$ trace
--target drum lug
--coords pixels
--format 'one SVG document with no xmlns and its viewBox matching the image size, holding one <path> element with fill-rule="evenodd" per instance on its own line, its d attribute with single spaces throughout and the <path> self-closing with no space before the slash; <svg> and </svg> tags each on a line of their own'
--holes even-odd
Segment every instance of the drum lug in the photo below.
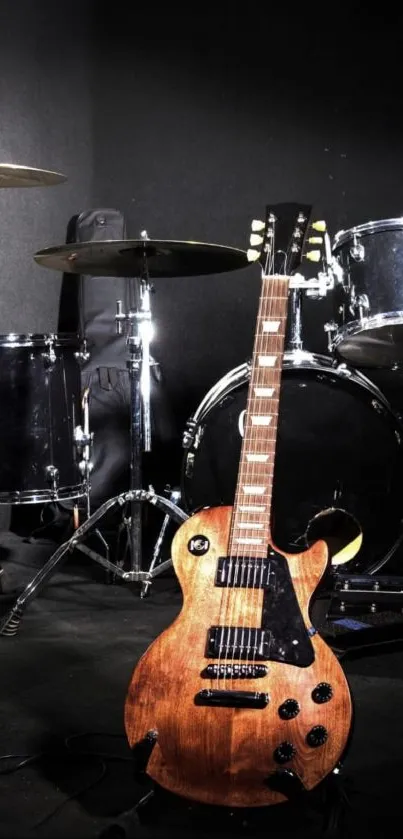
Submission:
<svg viewBox="0 0 403 839">
<path fill-rule="evenodd" d="M 347 378 L 350 378 L 353 374 L 351 369 L 349 369 L 347 365 L 345 363 L 341 363 L 337 365 L 336 369 L 339 374 Z"/>
<path fill-rule="evenodd" d="M 371 403 L 371 404 L 374 409 L 378 414 L 382 414 L 383 415 L 385 414 L 385 410 L 381 403 L 377 400 L 372 398 Z"/>
<path fill-rule="evenodd" d="M 195 435 L 197 427 L 197 421 L 191 417 L 186 424 L 186 428 L 183 434 L 182 445 L 183 449 L 190 449 L 195 439 Z"/>
<path fill-rule="evenodd" d="M 369 299 L 367 294 L 361 294 L 356 297 L 354 301 L 354 308 L 357 313 L 359 321 L 369 316 L 370 310 L 370 306 Z"/>
<path fill-rule="evenodd" d="M 42 352 L 42 356 L 45 361 L 49 366 L 49 367 L 53 365 L 56 361 L 56 355 L 54 349 L 52 345 L 50 345 L 48 351 L 43 353 Z"/>
<path fill-rule="evenodd" d="M 333 336 L 338 331 L 338 327 L 335 321 L 331 321 L 324 324 L 324 330 L 327 334 L 328 352 L 331 353 L 333 349 Z"/>
<path fill-rule="evenodd" d="M 195 450 L 198 448 L 204 432 L 204 426 L 198 425 L 197 421 L 190 417 L 186 424 L 186 429 L 183 434 L 182 443 L 182 447 L 188 451 L 191 447 Z"/>
<path fill-rule="evenodd" d="M 81 350 L 74 353 L 74 355 L 77 360 L 79 364 L 83 364 L 87 362 L 90 358 L 90 353 L 87 348 L 87 341 L 85 338 L 82 343 L 82 348 Z"/>
<path fill-rule="evenodd" d="M 191 453 L 190 452 L 186 458 L 185 469 L 185 474 L 186 478 L 191 478 L 193 477 L 194 467 L 194 462 L 195 458 L 194 454 Z"/>
<path fill-rule="evenodd" d="M 350 248 L 350 254 L 352 259 L 356 262 L 363 262 L 365 258 L 365 248 L 363 244 L 358 241 L 358 235 L 354 233 L 353 239 L 353 243 Z"/>
<path fill-rule="evenodd" d="M 78 465 L 79 470 L 82 475 L 88 478 L 89 473 L 93 470 L 93 464 L 90 458 L 90 453 L 93 442 L 94 432 L 86 433 L 80 425 L 74 429 L 74 441 L 77 449 L 82 458 Z"/>
<path fill-rule="evenodd" d="M 45 470 L 47 479 L 52 485 L 52 490 L 56 493 L 58 489 L 59 479 L 59 469 L 52 464 L 47 466 Z"/>
</svg>

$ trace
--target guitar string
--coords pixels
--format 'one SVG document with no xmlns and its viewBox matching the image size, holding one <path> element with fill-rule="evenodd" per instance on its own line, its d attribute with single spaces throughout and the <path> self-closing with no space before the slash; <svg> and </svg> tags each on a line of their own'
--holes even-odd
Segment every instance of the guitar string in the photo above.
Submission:
<svg viewBox="0 0 403 839">
<path fill-rule="evenodd" d="M 265 280 L 269 275 L 268 271 L 262 282 L 261 294 L 258 306 L 258 320 L 253 352 L 251 378 L 244 421 L 244 430 L 241 451 L 241 465 L 237 482 L 229 536 L 229 557 L 225 589 L 221 597 L 220 612 L 224 619 L 223 627 L 227 627 L 226 654 L 223 660 L 223 688 L 226 684 L 226 665 L 229 661 L 230 647 L 232 651 L 231 662 L 233 668 L 236 660 L 241 667 L 244 660 L 255 665 L 258 649 L 258 635 L 262 622 L 262 596 L 267 550 L 272 540 L 271 527 L 271 514 L 278 421 L 287 313 L 287 307 L 283 310 L 280 300 L 288 300 L 287 253 L 284 264 L 284 276 L 274 276 L 270 285 Z M 247 550 L 239 542 L 234 550 L 237 534 L 235 530 L 239 507 L 239 497 L 247 475 L 250 486 L 262 485 L 263 478 L 257 474 L 259 461 L 251 461 L 251 467 L 247 460 L 247 453 L 258 454 L 262 442 L 257 431 L 252 432 L 252 402 L 255 406 L 257 415 L 270 416 L 276 420 L 270 424 L 271 437 L 270 444 L 269 467 L 266 471 L 267 485 L 267 531 L 265 541 L 265 550 L 260 558 L 260 581 L 256 587 L 256 577 L 259 566 L 256 555 L 252 563 L 250 554 L 258 554 L 258 550 Z M 257 362 L 259 351 L 268 355 L 267 342 L 271 353 L 276 355 L 277 367 L 269 368 L 274 388 L 268 407 L 262 404 L 262 396 L 253 401 L 253 388 L 259 368 Z M 236 596 L 239 573 L 240 577 L 240 591 L 246 585 L 245 601 L 249 608 L 243 608 L 240 647 L 244 646 L 247 619 L 249 624 L 246 659 L 236 659 L 235 654 L 238 638 L 239 600 Z M 273 313 L 279 321 L 278 334 L 268 332 L 266 337 L 263 332 L 263 319 L 273 320 Z M 219 658 L 216 682 L 220 682 L 220 670 L 225 634 L 222 627 L 219 649 Z M 267 584 L 270 584 L 269 562 L 267 566 Z M 251 586 L 252 603 L 248 600 Z M 256 529 L 251 528 L 252 533 L 256 534 Z M 250 505 L 254 501 L 250 495 Z M 254 577 L 251 582 L 251 569 Z M 249 654 L 252 647 L 252 660 Z M 262 498 L 258 496 L 255 504 Z M 231 626 L 234 631 L 231 637 Z M 233 618 L 234 610 L 237 616 Z"/>
<path fill-rule="evenodd" d="M 262 625 L 264 592 L 263 585 L 266 558 L 270 535 L 270 506 L 273 456 L 272 452 L 273 446 L 268 439 L 272 434 L 273 423 L 267 425 L 267 435 L 255 434 L 253 453 L 260 453 L 262 446 L 261 436 L 266 437 L 264 448 L 269 455 L 268 465 L 265 470 L 256 465 L 257 476 L 253 473 L 253 484 L 266 485 L 267 501 L 267 509 L 260 515 L 261 523 L 266 525 L 263 529 L 264 549 L 260 558 L 260 565 L 259 585 L 256 587 L 256 575 L 259 565 L 258 557 L 255 557 L 255 563 L 252 598 L 251 618 L 255 616 L 251 621 L 255 628 L 255 644 L 253 650 L 253 666 L 258 658 L 258 632 L 262 628 L 261 640 L 263 640 L 263 630 Z M 278 292 L 278 281 L 276 277 L 270 281 L 264 280 L 265 288 L 262 309 L 262 314 L 259 325 L 259 347 L 264 355 L 272 354 L 277 356 L 277 337 L 275 333 L 268 332 L 266 337 L 263 331 L 263 323 L 265 319 L 270 321 L 277 320 Z M 268 400 L 266 407 L 264 397 L 260 397 L 257 406 L 257 414 L 273 418 L 275 414 L 274 403 L 276 388 L 271 396 Z M 274 386 L 276 378 L 275 364 L 272 368 L 268 368 L 269 375 L 264 377 L 264 386 Z M 259 369 L 256 358 L 255 360 L 255 374 Z"/>
<path fill-rule="evenodd" d="M 244 416 L 244 428 L 240 460 L 240 467 L 236 486 L 233 510 L 231 521 L 227 554 L 229 555 L 227 570 L 226 589 L 226 596 L 221 598 L 223 626 L 227 628 L 225 651 L 223 659 L 224 676 L 222 682 L 222 689 L 225 689 L 227 680 L 226 669 L 226 664 L 230 665 L 234 673 L 235 662 L 239 662 L 238 666 L 242 666 L 242 658 L 236 659 L 235 653 L 238 640 L 238 626 L 237 611 L 235 604 L 239 603 L 237 583 L 240 574 L 240 582 L 244 583 L 245 567 L 245 558 L 239 544 L 235 541 L 237 537 L 236 530 L 237 512 L 239 508 L 239 499 L 244 481 L 244 466 L 249 438 L 249 425 L 251 413 L 251 398 L 252 390 L 250 385 L 248 392 L 246 410 Z M 244 609 L 240 631 L 240 645 L 243 651 L 245 640 L 246 618 Z M 218 666 L 217 681 L 219 680 L 221 657 L 224 647 L 223 641 L 226 633 L 222 629 L 219 652 L 220 657 Z M 262 283 L 258 304 L 258 325 L 260 318 L 264 296 L 264 287 Z M 259 333 L 257 327 L 254 342 L 252 364 L 252 376 L 254 367 L 253 361 L 259 339 Z M 249 586 L 250 563 L 248 563 L 246 585 Z M 248 642 L 250 645 L 251 635 L 250 629 Z M 231 627 L 235 629 L 231 636 Z"/>
<path fill-rule="evenodd" d="M 226 655 L 223 662 L 224 670 L 224 687 L 227 680 L 225 666 L 229 659 L 230 648 L 232 649 L 231 662 L 233 667 L 235 662 L 235 652 L 238 641 L 238 621 L 232 618 L 235 607 L 238 577 L 241 583 L 246 582 L 246 589 L 248 593 L 252 581 L 252 609 L 243 609 L 243 615 L 240 644 L 242 648 L 245 641 L 246 617 L 249 612 L 249 625 L 246 661 L 250 661 L 250 649 L 252 648 L 252 663 L 255 663 L 258 649 L 257 640 L 257 633 L 262 614 L 261 592 L 263 588 L 265 568 L 265 556 L 261 557 L 259 586 L 256 586 L 256 577 L 259 566 L 256 558 L 253 564 L 248 556 L 252 551 L 240 550 L 237 546 L 236 551 L 230 549 L 234 547 L 234 520 L 237 516 L 233 515 L 231 523 L 229 543 L 229 560 L 227 568 L 226 592 L 222 594 L 220 612 L 224 611 L 225 615 L 229 619 L 224 621 L 223 627 L 227 626 L 226 649 Z M 263 340 L 261 329 L 264 318 L 272 319 L 275 306 L 274 300 L 283 296 L 277 293 L 282 289 L 283 283 L 276 278 L 271 285 L 271 293 L 267 312 L 266 287 L 265 282 L 261 291 L 262 298 L 259 302 L 258 315 L 258 326 L 254 350 L 250 396 L 252 392 L 254 374 L 258 368 L 256 363 L 259 347 L 263 353 L 265 341 Z M 245 416 L 247 421 L 246 434 L 244 429 L 244 437 L 243 444 L 245 449 L 256 454 L 260 445 L 257 432 L 254 438 L 250 431 L 251 417 L 251 405 L 248 403 Z M 275 335 L 269 332 L 267 338 L 274 338 L 273 344 L 273 351 L 282 362 L 284 340 L 282 336 L 285 325 L 284 313 L 280 320 L 280 335 Z M 273 369 L 273 377 L 276 381 L 277 387 L 269 404 L 270 416 L 276 416 L 276 421 L 271 427 L 273 435 L 277 433 L 277 411 L 273 411 L 273 402 L 279 401 L 277 391 L 279 385 L 278 381 L 279 377 Z M 241 467 L 239 479 L 237 483 L 234 514 L 238 511 L 239 491 L 242 485 L 244 466 L 247 462 L 246 457 L 241 457 Z M 220 667 L 225 637 L 224 627 L 222 628 L 219 646 L 219 657 L 217 671 L 217 683 L 220 679 Z M 251 485 L 261 484 L 261 478 L 254 472 L 257 467 L 253 466 L 245 471 L 251 476 L 250 481 Z M 274 459 L 272 455 L 267 476 L 268 484 L 273 485 Z M 258 396 L 258 401 L 254 403 L 257 407 L 257 414 L 260 415 L 263 406 Z M 250 627 L 251 617 L 256 614 L 254 627 Z M 267 494 L 268 502 L 271 501 L 271 491 Z M 270 503 L 268 503 L 268 516 L 270 521 Z M 234 626 L 234 634 L 231 638 L 231 626 Z M 253 567 L 253 579 L 251 582 L 251 573 Z M 255 442 L 250 446 L 250 438 Z M 230 615 L 228 615 L 228 603 L 230 607 Z M 270 522 L 268 536 L 270 537 Z M 248 395 L 248 402 L 252 401 Z M 232 587 L 234 591 L 231 598 Z M 251 633 L 254 628 L 256 633 Z M 275 445 L 269 447 L 275 449 Z"/>
<path fill-rule="evenodd" d="M 235 590 L 230 600 L 230 612 L 226 621 L 228 627 L 234 626 L 231 662 L 234 667 L 236 646 L 238 642 L 238 627 L 240 622 L 240 645 L 242 652 L 246 642 L 246 656 L 241 659 L 253 666 L 256 660 L 259 621 L 254 619 L 254 615 L 259 615 L 261 598 L 260 594 L 264 571 L 264 562 L 260 562 L 260 574 L 259 587 L 256 587 L 259 565 L 256 554 L 260 551 L 249 549 L 238 543 L 235 549 L 230 551 L 230 556 L 235 555 L 235 560 L 232 581 Z M 239 487 L 242 493 L 242 485 L 247 483 L 251 485 L 261 484 L 261 476 L 257 476 L 258 467 L 253 460 L 249 466 L 246 453 L 256 454 L 260 445 L 257 432 L 252 432 L 252 409 L 256 410 L 256 414 L 260 415 L 263 407 L 260 397 L 255 397 L 253 391 L 256 382 L 257 360 L 259 354 L 264 352 L 268 341 L 263 339 L 261 329 L 264 318 L 271 318 L 273 314 L 274 300 L 273 290 L 269 298 L 269 307 L 267 303 L 267 282 L 262 280 L 261 298 L 259 302 L 256 335 L 253 351 L 251 377 L 245 416 L 246 420 L 244 432 L 243 449 L 241 453 L 241 463 Z M 237 586 L 239 576 L 242 590 L 246 588 L 241 620 L 239 622 L 239 600 Z M 237 514 L 239 499 L 235 498 L 235 527 L 238 518 L 243 518 Z M 250 536 L 257 539 L 256 532 L 262 533 L 258 528 L 251 528 Z M 230 543 L 230 549 L 234 544 L 234 538 Z M 269 288 L 276 290 L 272 283 Z M 269 333 L 267 337 L 276 338 Z M 235 530 L 235 540 L 238 534 Z M 232 571 L 232 561 L 229 567 Z"/>
<path fill-rule="evenodd" d="M 234 668 L 235 662 L 235 651 L 238 640 L 238 620 L 233 616 L 236 612 L 235 605 L 237 599 L 237 584 L 239 575 L 242 584 L 245 570 L 241 549 L 236 542 L 236 524 L 239 499 L 244 481 L 244 464 L 249 436 L 249 423 L 251 396 L 251 385 L 248 389 L 248 395 L 244 420 L 243 440 L 241 445 L 240 466 L 235 493 L 234 503 L 229 535 L 228 549 L 227 553 L 229 557 L 227 569 L 226 590 L 225 596 L 221 600 L 223 608 L 221 612 L 224 627 L 227 626 L 227 632 L 225 648 L 225 656 L 223 660 L 224 674 L 222 686 L 225 690 L 227 680 L 226 671 L 226 662 Z M 245 641 L 245 624 L 243 619 L 240 629 L 240 644 L 242 648 Z M 222 654 L 224 647 L 224 630 L 221 630 L 220 657 L 218 669 L 218 678 Z M 258 306 L 258 320 L 260 315 L 264 290 L 262 285 Z M 253 352 L 253 356 L 258 338 L 258 332 L 256 330 Z M 231 626 L 235 628 L 231 638 Z M 252 357 L 252 371 L 254 366 Z M 243 659 L 239 659 L 240 666 Z"/>
</svg>

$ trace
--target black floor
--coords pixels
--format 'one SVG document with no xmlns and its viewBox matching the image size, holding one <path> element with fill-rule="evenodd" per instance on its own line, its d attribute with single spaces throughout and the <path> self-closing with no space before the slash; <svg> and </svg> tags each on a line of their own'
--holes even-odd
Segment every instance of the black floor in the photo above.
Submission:
<svg viewBox="0 0 403 839">
<path fill-rule="evenodd" d="M 154 581 L 149 598 L 140 600 L 137 586 L 107 585 L 99 567 L 77 552 L 29 606 L 15 638 L 0 637 L 1 704 L 0 709 L 0 755 L 37 755 L 36 759 L 15 771 L 11 771 L 23 758 L 0 759 L 0 839 L 96 837 L 148 790 L 135 785 L 123 725 L 123 710 L 127 687 L 137 659 L 156 635 L 172 620 L 182 600 L 172 572 Z M 342 659 L 355 699 L 355 728 L 350 751 L 344 766 L 342 790 L 348 797 L 342 836 L 386 837 L 393 834 L 395 822 L 400 823 L 402 802 L 401 781 L 403 774 L 403 653 L 400 645 L 391 645 Z M 306 810 L 286 805 L 251 814 L 243 825 L 239 817 L 199 808 L 189 809 L 188 804 L 166 798 L 143 812 L 143 835 L 161 837 L 201 836 L 315 837 L 324 836 L 319 794 Z M 55 547 L 28 543 L 14 533 L 4 532 L 0 539 L 6 591 L 25 584 Z M 160 819 L 155 827 L 148 824 L 153 814 Z"/>
</svg>

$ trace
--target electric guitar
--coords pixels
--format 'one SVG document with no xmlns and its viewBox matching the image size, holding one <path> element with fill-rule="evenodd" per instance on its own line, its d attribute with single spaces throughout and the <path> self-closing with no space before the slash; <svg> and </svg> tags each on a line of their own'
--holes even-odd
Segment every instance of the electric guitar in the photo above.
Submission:
<svg viewBox="0 0 403 839">
<path fill-rule="evenodd" d="M 162 787 L 185 798 L 214 805 L 245 807 L 273 805 L 314 787 L 340 763 L 351 731 L 352 705 L 347 681 L 337 658 L 312 625 L 309 616 L 309 601 L 328 565 L 328 551 L 325 541 L 318 541 L 301 554 L 286 554 L 277 549 L 271 540 L 270 519 L 285 328 L 290 276 L 303 259 L 312 208 L 304 205 L 283 204 L 267 209 L 265 222 L 253 222 L 249 258 L 262 264 L 262 288 L 259 302 L 243 439 L 234 507 L 206 508 L 187 519 L 176 532 L 172 544 L 172 561 L 184 595 L 182 610 L 174 622 L 152 643 L 135 668 L 125 701 L 125 727 L 130 747 L 144 758 L 144 772 Z"/>
</svg>

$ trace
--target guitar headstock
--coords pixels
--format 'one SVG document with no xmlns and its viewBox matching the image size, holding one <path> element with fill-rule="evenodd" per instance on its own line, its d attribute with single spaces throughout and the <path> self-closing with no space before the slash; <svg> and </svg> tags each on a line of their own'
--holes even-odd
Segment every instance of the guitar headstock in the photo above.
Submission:
<svg viewBox="0 0 403 839">
<path fill-rule="evenodd" d="M 264 276 L 273 275 L 291 276 L 300 266 L 304 258 L 314 262 L 319 262 L 322 256 L 323 237 L 317 234 L 326 232 L 326 225 L 325 221 L 310 222 L 312 210 L 312 206 L 307 204 L 287 203 L 283 203 L 266 207 L 266 215 L 264 221 L 254 219 L 251 224 L 250 247 L 247 252 L 247 257 L 250 262 L 259 261 Z M 314 249 L 306 250 L 306 244 L 318 246 Z M 311 230 L 313 235 L 307 235 Z"/>
</svg>

